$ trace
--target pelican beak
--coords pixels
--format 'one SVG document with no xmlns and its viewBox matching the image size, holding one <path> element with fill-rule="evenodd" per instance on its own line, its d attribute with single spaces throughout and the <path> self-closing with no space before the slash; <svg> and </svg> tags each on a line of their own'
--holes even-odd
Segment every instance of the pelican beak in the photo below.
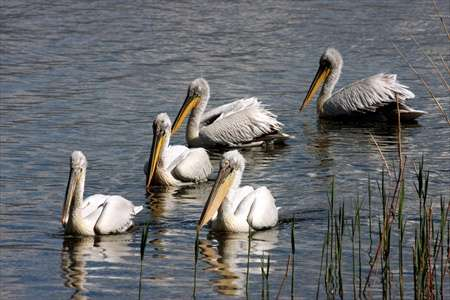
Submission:
<svg viewBox="0 0 450 300">
<path fill-rule="evenodd" d="M 200 101 L 201 97 L 195 94 L 191 95 L 190 95 L 188 91 L 188 94 L 172 126 L 172 133 L 175 133 L 181 126 L 184 120 L 189 113 L 197 106 Z"/>
<path fill-rule="evenodd" d="M 321 64 L 308 91 L 308 92 L 300 108 L 300 112 L 301 111 L 312 101 L 314 96 L 322 84 L 329 75 L 331 71 L 331 67 L 325 64 Z"/>
<path fill-rule="evenodd" d="M 152 146 L 148 164 L 148 169 L 146 183 L 146 188 L 147 192 L 150 192 L 151 184 L 153 176 L 154 176 L 161 153 L 162 146 L 164 145 L 166 139 L 166 135 L 163 133 L 158 133 L 157 130 L 154 130 Z"/>
<path fill-rule="evenodd" d="M 75 169 L 71 168 L 71 172 L 70 173 L 66 191 L 66 193 L 61 219 L 61 223 L 64 227 L 67 224 L 69 216 L 71 204 L 73 200 L 74 194 L 75 189 L 78 183 L 81 173 L 79 169 Z"/>
<path fill-rule="evenodd" d="M 197 225 L 197 232 L 199 232 L 202 227 L 209 222 L 217 211 L 227 195 L 229 191 L 234 180 L 235 173 L 233 168 L 228 165 L 220 169 L 219 174 L 214 185 L 207 201 L 203 210 L 200 218 Z"/>
</svg>

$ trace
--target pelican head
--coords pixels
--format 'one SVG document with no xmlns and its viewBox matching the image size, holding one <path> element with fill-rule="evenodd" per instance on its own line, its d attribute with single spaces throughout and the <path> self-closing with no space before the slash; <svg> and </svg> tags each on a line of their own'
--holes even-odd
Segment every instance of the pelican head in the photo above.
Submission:
<svg viewBox="0 0 450 300">
<path fill-rule="evenodd" d="M 343 63 L 342 57 L 338 50 L 334 48 L 327 48 L 320 58 L 319 64 L 319 68 L 310 87 L 304 100 L 300 108 L 300 112 L 310 103 L 321 85 L 327 80 L 333 70 L 340 70 Z"/>
<path fill-rule="evenodd" d="M 209 84 L 205 79 L 201 78 L 197 78 L 189 84 L 187 95 L 181 108 L 175 120 L 172 128 L 172 132 L 175 133 L 181 126 L 184 120 L 188 114 L 202 103 L 209 98 L 210 93 Z"/>
<path fill-rule="evenodd" d="M 69 218 L 69 214 L 70 208 L 72 204 L 76 188 L 80 182 L 80 180 L 86 171 L 87 165 L 87 160 L 84 154 L 80 151 L 74 151 L 71 156 L 71 167 L 66 193 L 61 219 L 61 222 L 64 227 L 67 223 Z"/>
<path fill-rule="evenodd" d="M 236 174 L 244 172 L 245 164 L 245 158 L 236 150 L 235 150 L 224 153 L 220 166 L 219 174 L 209 196 L 197 225 L 197 231 L 200 231 L 201 228 L 211 220 L 225 199 L 236 178 Z"/>
<path fill-rule="evenodd" d="M 151 182 L 156 170 L 159 159 L 164 148 L 170 138 L 171 132 L 171 122 L 169 116 L 165 113 L 158 114 L 153 123 L 153 141 L 150 155 L 148 164 L 148 168 L 146 184 L 147 192 L 151 186 Z"/>
</svg>

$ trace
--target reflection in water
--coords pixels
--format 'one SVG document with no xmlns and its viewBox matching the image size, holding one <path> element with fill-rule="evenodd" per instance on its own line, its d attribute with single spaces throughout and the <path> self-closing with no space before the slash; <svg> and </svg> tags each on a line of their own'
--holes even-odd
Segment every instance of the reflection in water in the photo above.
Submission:
<svg viewBox="0 0 450 300">
<path fill-rule="evenodd" d="M 65 280 L 64 285 L 75 290 L 71 297 L 74 299 L 86 299 L 86 296 L 82 294 L 90 289 L 96 289 L 100 288 L 102 275 L 96 274 L 95 275 L 89 273 L 97 273 L 102 270 L 95 267 L 95 263 L 122 264 L 127 264 L 127 258 L 134 255 L 135 249 L 131 248 L 129 244 L 132 238 L 132 233 L 119 235 L 88 237 L 65 237 L 63 243 L 61 255 L 61 269 Z M 96 278 L 89 282 L 89 277 Z M 105 278 L 109 275 L 105 275 Z"/>
<path fill-rule="evenodd" d="M 198 206 L 202 207 L 208 196 L 210 191 L 212 182 L 208 182 L 203 184 L 181 187 L 169 187 L 159 188 L 151 193 L 149 197 L 149 205 L 151 217 L 156 223 L 161 223 L 168 219 L 178 219 L 180 215 L 183 215 L 183 211 L 192 209 Z M 200 215 L 201 210 L 199 210 L 198 215 Z"/>
<path fill-rule="evenodd" d="M 382 124 L 370 122 L 352 123 L 328 120 L 317 120 L 317 132 L 305 124 L 303 131 L 304 135 L 311 140 L 310 149 L 315 156 L 320 159 L 321 166 L 331 166 L 333 161 L 338 160 L 351 154 L 360 155 L 365 155 L 368 159 L 373 153 L 377 153 L 376 146 L 370 140 L 370 134 L 374 137 L 378 143 L 383 153 L 393 153 L 395 156 L 397 152 L 397 129 L 396 124 Z M 404 150 L 407 150 L 408 141 L 407 130 L 411 128 L 421 127 L 418 123 L 410 123 L 408 124 L 402 124 L 402 144 L 406 146 Z M 377 160 L 379 160 L 379 156 L 371 156 Z"/>
<path fill-rule="evenodd" d="M 347 199 L 354 194 L 355 190 L 365 191 L 368 175 L 379 174 L 385 167 L 385 163 L 371 138 L 371 134 L 377 142 L 390 169 L 397 165 L 397 129 L 395 124 L 379 124 L 371 122 L 362 122 L 357 124 L 339 121 L 318 120 L 315 124 L 305 122 L 299 126 L 304 140 L 304 151 L 297 154 L 298 163 L 302 165 L 302 172 L 309 177 L 314 178 L 310 187 L 305 189 L 308 194 L 303 197 L 302 201 L 316 205 L 317 201 L 309 200 L 324 194 L 324 190 L 331 184 L 331 177 L 335 177 L 335 183 L 340 197 Z M 414 143 L 414 135 L 418 124 L 403 124 L 402 128 L 402 151 L 411 159 L 417 158 L 417 147 Z"/>
<path fill-rule="evenodd" d="M 245 284 L 247 268 L 248 233 L 212 233 L 211 231 L 206 240 L 199 240 L 199 250 L 201 254 L 200 259 L 211 266 L 205 270 L 219 274 L 218 279 L 212 275 L 211 280 L 217 292 L 226 295 L 240 296 L 245 294 Z M 259 264 L 262 255 L 276 247 L 278 240 L 278 230 L 273 229 L 269 230 L 256 232 L 252 234 L 250 263 L 249 274 L 260 274 Z"/>
<path fill-rule="evenodd" d="M 156 187 L 148 197 L 149 204 L 150 218 L 152 220 L 151 233 L 151 239 L 150 243 L 159 259 L 167 259 L 166 250 L 170 249 L 171 238 L 178 235 L 180 230 L 186 227 L 190 227 L 194 228 L 197 220 L 188 218 L 185 216 L 200 216 L 201 208 L 206 200 L 211 188 L 211 183 L 207 182 L 202 184 L 179 187 Z M 173 227 L 166 226 L 167 223 L 175 223 Z"/>
</svg>

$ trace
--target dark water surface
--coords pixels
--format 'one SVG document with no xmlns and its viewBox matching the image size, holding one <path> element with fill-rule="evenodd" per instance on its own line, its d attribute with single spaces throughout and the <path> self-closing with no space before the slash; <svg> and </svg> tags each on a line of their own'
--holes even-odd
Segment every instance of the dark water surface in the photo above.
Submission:
<svg viewBox="0 0 450 300">
<path fill-rule="evenodd" d="M 368 173 L 378 180 L 383 164 L 376 149 L 369 141 L 369 133 L 374 134 L 391 166 L 396 156 L 396 128 L 380 124 L 355 126 L 317 121 L 314 104 L 300 115 L 298 108 L 315 73 L 320 55 L 327 46 L 334 46 L 342 52 L 345 62 L 339 86 L 378 72 L 393 72 L 417 94 L 411 106 L 430 112 L 416 124 L 403 127 L 403 146 L 410 162 L 425 155 L 427 167 L 431 169 L 431 196 L 449 195 L 450 177 L 450 130 L 420 82 L 392 46 L 393 41 L 408 55 L 410 61 L 427 80 L 446 111 L 450 112 L 448 91 L 440 84 L 430 65 L 409 36 L 414 36 L 437 63 L 441 54 L 449 64 L 450 48 L 430 1 L 267 1 L 238 3 L 233 1 L 166 2 L 118 1 L 2 1 L 0 12 L 1 90 L 0 207 L 0 295 L 3 299 L 138 298 L 140 232 L 145 222 L 150 222 L 149 242 L 144 263 L 143 294 L 146 298 L 189 298 L 193 287 L 193 252 L 195 225 L 212 184 L 160 192 L 145 197 L 143 165 L 148 156 L 152 135 L 151 123 L 158 112 L 167 112 L 173 119 L 185 95 L 188 83 L 197 77 L 204 76 L 211 85 L 211 107 L 245 96 L 256 96 L 268 105 L 296 138 L 283 148 L 244 150 L 248 164 L 243 183 L 257 186 L 268 185 L 286 216 L 297 211 L 296 236 L 296 298 L 309 299 L 315 295 L 323 237 L 327 224 L 327 193 L 332 175 L 336 175 L 337 199 L 351 204 L 358 194 L 365 196 Z M 147 208 L 137 217 L 138 229 L 128 234 L 93 238 L 65 238 L 59 221 L 69 169 L 69 157 L 72 150 L 83 150 L 89 161 L 86 196 L 94 193 L 119 194 Z M 247 261 L 247 235 L 214 236 L 205 229 L 201 236 L 197 290 L 199 298 L 224 298 L 228 296 L 245 297 L 245 276 Z M 271 254 L 271 297 L 276 295 L 290 249 L 290 226 L 282 223 L 278 228 L 257 234 L 253 243 L 249 285 L 251 298 L 258 298 L 261 292 L 260 256 Z M 417 217 L 417 205 L 411 192 L 406 210 L 410 221 Z M 442 11 L 448 24 L 449 1 L 437 1 Z M 413 192 L 413 171 L 410 163 L 407 190 Z M 183 134 L 178 134 L 172 141 L 183 144 Z M 216 168 L 221 155 L 213 155 Z M 349 256 L 344 255 L 344 264 L 351 264 Z M 282 296 L 289 297 L 287 286 Z"/>
</svg>

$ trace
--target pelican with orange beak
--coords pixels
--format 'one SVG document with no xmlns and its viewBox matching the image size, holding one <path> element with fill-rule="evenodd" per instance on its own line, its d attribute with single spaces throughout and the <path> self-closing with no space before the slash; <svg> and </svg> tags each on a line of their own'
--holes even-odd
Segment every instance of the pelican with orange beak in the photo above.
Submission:
<svg viewBox="0 0 450 300">
<path fill-rule="evenodd" d="M 181 145 L 169 145 L 171 134 L 171 122 L 166 112 L 158 114 L 153 123 L 153 141 L 149 160 L 145 167 L 146 179 L 146 186 L 147 192 L 150 192 L 152 186 L 177 186 L 207 181 L 212 171 L 212 166 L 207 151 L 202 148 L 191 148 Z"/>
<path fill-rule="evenodd" d="M 329 48 L 321 55 L 319 68 L 300 108 L 301 112 L 313 99 L 321 85 L 322 87 L 317 104 L 317 112 L 320 118 L 331 119 L 365 118 L 370 117 L 390 121 L 397 120 L 397 99 L 398 101 L 400 116 L 402 121 L 411 121 L 426 113 L 426 111 L 416 110 L 406 105 L 406 100 L 416 97 L 408 88 L 408 87 L 399 83 L 396 74 L 388 74 L 380 73 L 352 83 L 333 93 L 336 84 L 340 76 L 343 63 L 342 57 L 338 50 L 333 48 Z"/>
<path fill-rule="evenodd" d="M 85 182 L 87 165 L 87 159 L 81 151 L 74 151 L 71 156 L 71 170 L 67 187 L 65 200 L 61 218 L 61 222 L 64 228 L 66 234 L 91 236 L 121 233 L 126 231 L 132 227 L 134 217 L 144 208 L 141 206 L 134 206 L 132 202 L 120 196 L 114 195 L 109 195 L 95 194 L 83 200 Z"/>
<path fill-rule="evenodd" d="M 197 225 L 197 232 L 211 220 L 211 230 L 226 232 L 246 232 L 267 229 L 275 226 L 278 221 L 278 209 L 275 205 L 275 200 L 269 190 L 265 186 L 255 189 L 250 186 L 246 186 L 240 187 L 241 180 L 245 165 L 245 159 L 236 149 L 225 153 L 221 162 L 219 174 L 209 196 Z"/>
<path fill-rule="evenodd" d="M 181 126 L 185 118 L 190 114 L 186 132 L 186 138 L 187 142 L 190 147 L 204 147 L 208 148 L 229 147 L 233 148 L 240 147 L 245 147 L 260 146 L 267 142 L 281 143 L 291 137 L 281 132 L 283 125 L 277 120 L 275 115 L 266 109 L 255 97 L 237 100 L 231 103 L 220 106 L 209 111 L 205 112 L 206 107 L 210 97 L 210 89 L 207 81 L 201 77 L 193 81 L 189 86 L 186 98 L 174 122 L 171 133 L 175 133 Z"/>
</svg>

